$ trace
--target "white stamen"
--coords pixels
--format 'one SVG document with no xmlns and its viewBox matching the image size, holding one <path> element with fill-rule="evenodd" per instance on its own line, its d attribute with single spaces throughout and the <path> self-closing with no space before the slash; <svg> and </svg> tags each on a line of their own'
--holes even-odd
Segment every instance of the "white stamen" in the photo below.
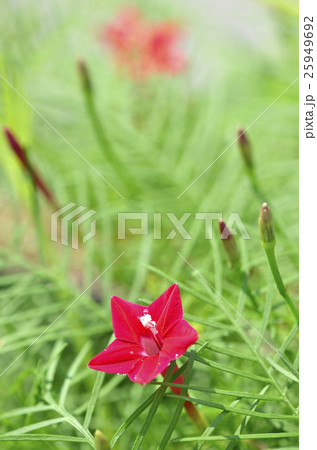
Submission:
<svg viewBox="0 0 317 450">
<path fill-rule="evenodd" d="M 158 331 L 156 329 L 156 322 L 152 320 L 152 318 L 150 314 L 145 310 L 144 311 L 144 315 L 140 317 L 139 318 L 139 319 L 144 327 L 151 330 L 154 334 L 157 334 Z"/>
</svg>

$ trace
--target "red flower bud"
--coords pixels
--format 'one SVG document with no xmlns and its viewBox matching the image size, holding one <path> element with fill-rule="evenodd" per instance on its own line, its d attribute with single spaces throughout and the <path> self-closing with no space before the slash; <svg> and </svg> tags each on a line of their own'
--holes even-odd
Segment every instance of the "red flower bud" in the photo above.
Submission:
<svg viewBox="0 0 317 450">
<path fill-rule="evenodd" d="M 33 168 L 28 160 L 25 150 L 20 144 L 10 130 L 6 127 L 4 127 L 3 131 L 11 148 L 16 156 L 19 160 L 23 167 L 29 174 L 33 180 L 34 184 L 45 196 L 50 203 L 56 208 L 57 204 L 52 194 L 46 186 L 39 175 L 34 168 Z"/>
<path fill-rule="evenodd" d="M 92 91 L 92 85 L 91 80 L 86 62 L 82 59 L 78 59 L 77 63 L 77 67 L 81 82 L 83 90 L 89 93 Z"/>
<path fill-rule="evenodd" d="M 253 169 L 253 164 L 252 151 L 250 143 L 247 137 L 243 128 L 239 126 L 238 131 L 238 140 L 240 151 L 246 165 L 249 169 Z"/>
</svg>

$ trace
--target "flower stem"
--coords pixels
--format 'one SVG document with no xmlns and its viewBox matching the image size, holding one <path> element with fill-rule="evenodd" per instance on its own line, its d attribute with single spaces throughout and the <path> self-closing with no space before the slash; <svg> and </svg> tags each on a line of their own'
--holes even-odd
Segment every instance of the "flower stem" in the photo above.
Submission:
<svg viewBox="0 0 317 450">
<path fill-rule="evenodd" d="M 249 286 L 248 285 L 248 280 L 249 276 L 247 272 L 244 270 L 240 268 L 239 269 L 239 276 L 242 281 L 242 286 L 241 288 L 244 293 L 248 296 L 252 303 L 254 309 L 257 313 L 261 314 L 258 304 Z"/>
<path fill-rule="evenodd" d="M 267 245 L 269 244 L 264 245 L 262 244 L 266 253 L 271 271 L 276 285 L 280 294 L 285 300 L 293 314 L 297 322 L 299 321 L 299 313 L 293 301 L 289 295 L 287 290 L 282 279 L 277 263 L 275 253 L 275 243 L 270 243 L 274 245 Z"/>
<path fill-rule="evenodd" d="M 113 150 L 113 147 L 104 128 L 96 107 L 94 91 L 88 68 L 84 60 L 80 60 L 78 63 L 78 67 L 86 109 L 97 141 L 103 153 L 106 157 L 108 161 L 113 167 L 120 176 L 123 169 L 122 163 Z M 125 176 L 125 182 L 130 192 L 136 189 L 136 183 L 134 177 L 129 173 L 129 169 L 126 165 L 124 168 Z"/>
<path fill-rule="evenodd" d="M 275 255 L 275 246 L 276 244 L 274 226 L 273 221 L 273 217 L 270 209 L 267 203 L 263 203 L 258 221 L 261 239 L 262 246 L 266 253 L 271 271 L 274 279 L 279 292 L 285 300 L 292 312 L 297 322 L 299 321 L 299 314 L 297 309 L 295 305 L 290 297 L 284 284 L 278 267 Z"/>
<path fill-rule="evenodd" d="M 98 142 L 102 150 L 106 155 L 110 163 L 115 164 L 113 165 L 118 165 L 119 163 L 114 152 L 113 153 L 112 147 L 108 139 L 105 134 L 96 109 L 94 100 L 93 95 L 91 91 L 84 91 L 87 111 Z"/>
<path fill-rule="evenodd" d="M 44 252 L 44 239 L 42 223 L 39 204 L 38 197 L 35 184 L 34 185 L 33 180 L 31 180 L 32 182 L 32 198 L 33 216 L 36 230 L 35 231 L 37 239 L 39 255 L 41 263 L 44 265 L 46 265 L 45 257 Z"/>
</svg>

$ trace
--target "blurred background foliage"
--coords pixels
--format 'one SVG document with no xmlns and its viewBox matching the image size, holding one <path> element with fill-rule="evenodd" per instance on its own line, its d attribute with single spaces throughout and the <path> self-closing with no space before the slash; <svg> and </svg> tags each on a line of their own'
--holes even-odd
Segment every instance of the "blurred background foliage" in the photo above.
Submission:
<svg viewBox="0 0 317 450">
<path fill-rule="evenodd" d="M 87 360 L 105 347 L 111 335 L 110 296 L 115 294 L 131 301 L 152 301 L 175 280 L 179 280 L 185 311 L 204 341 L 241 353 L 256 348 L 255 361 L 204 349 L 204 359 L 253 374 L 250 379 L 196 361 L 192 373 L 192 385 L 259 393 L 265 384 L 255 377 L 275 377 L 268 391 L 273 396 L 288 395 L 288 399 L 259 403 L 264 413 L 295 414 L 288 402 L 297 405 L 297 389 L 293 379 L 269 363 L 276 355 L 243 321 L 239 321 L 230 307 L 219 308 L 216 294 L 206 284 L 205 279 L 283 354 L 297 371 L 297 328 L 273 284 L 257 230 L 257 220 L 262 202 L 269 202 L 277 223 L 277 257 L 284 280 L 293 298 L 297 301 L 298 240 L 298 82 L 288 88 L 298 75 L 297 38 L 297 2 L 259 0 L 227 1 L 137 1 L 121 3 L 117 1 L 14 1 L 4 0 L 0 18 L 0 123 L 12 130 L 28 151 L 29 160 L 40 172 L 62 207 L 71 202 L 97 211 L 97 235 L 76 250 L 50 240 L 50 216 L 55 210 L 39 197 L 40 212 L 34 222 L 33 187 L 1 135 L 0 142 L 1 261 L 0 274 L 2 368 L 6 368 L 76 298 L 123 252 L 122 256 L 78 300 L 1 378 L 2 434 L 57 417 L 51 411 L 11 417 L 9 412 L 48 403 L 46 377 L 56 373 L 49 393 L 55 400 L 65 382 L 67 373 L 79 352 L 84 348 L 67 392 L 67 410 L 81 423 L 97 374 L 86 368 Z M 188 61 L 188 68 L 178 76 L 157 75 L 141 81 L 132 79 L 117 69 L 111 54 L 98 40 L 98 33 L 125 4 L 137 6 L 152 21 L 174 20 L 184 28 L 186 36 L 184 45 Z M 99 428 L 110 440 L 117 429 L 155 387 L 135 385 L 125 378 L 107 375 L 89 429 Z M 231 212 L 238 212 L 251 237 L 250 241 L 238 238 L 244 275 L 228 269 L 215 222 L 213 240 L 204 240 L 204 223 L 194 220 L 195 212 L 221 212 L 225 221 Z M 193 238 L 166 240 L 173 226 L 163 214 L 162 240 L 153 240 L 152 222 L 149 235 L 117 239 L 117 212 L 149 212 L 174 212 L 179 219 L 185 211 L 193 214 L 184 225 Z M 247 422 L 246 433 L 295 432 L 294 421 L 224 412 L 223 420 L 217 422 L 216 435 L 234 435 L 243 419 Z M 111 162 L 108 149 L 99 145 L 86 110 L 77 68 L 79 57 L 86 61 L 92 81 L 95 105 L 115 160 Z M 143 448 L 157 449 L 176 399 L 164 398 L 155 416 Z M 248 128 L 248 136 L 252 145 L 258 190 L 254 188 L 246 172 L 235 140 L 238 125 Z M 39 432 L 90 438 L 71 421 L 64 424 L 59 421 L 17 433 Z M 241 441 L 237 448 L 296 448 L 296 439 L 291 437 L 267 441 Z M 147 416 L 141 414 L 116 443 L 117 448 L 130 449 Z M 173 439 L 198 435 L 183 415 L 175 428 Z M 88 447 L 85 442 L 46 442 L 52 448 Z M 210 423 L 218 416 L 219 409 L 206 405 L 201 408 Z M 205 448 L 233 448 L 231 442 L 206 442 Z M 19 448 L 40 448 L 42 443 L 18 441 Z M 254 401 L 247 398 L 240 401 L 239 406 L 252 410 Z M 257 305 L 256 309 L 245 292 L 246 279 Z M 182 442 L 173 446 L 190 449 L 194 444 Z M 209 165 L 210 167 L 187 191 L 182 193 Z M 5 448 L 16 448 L 17 442 L 4 441 Z M 97 170 L 124 198 L 112 189 L 93 169 Z M 246 341 L 237 333 L 236 326 L 241 328 Z M 200 393 L 200 398 L 210 399 L 210 393 Z M 187 264 L 177 253 L 181 254 L 199 273 Z M 201 297 L 210 299 L 211 304 L 201 302 Z M 225 394 L 219 402 L 229 404 Z M 59 409 L 58 414 L 65 419 L 66 412 Z"/>
</svg>

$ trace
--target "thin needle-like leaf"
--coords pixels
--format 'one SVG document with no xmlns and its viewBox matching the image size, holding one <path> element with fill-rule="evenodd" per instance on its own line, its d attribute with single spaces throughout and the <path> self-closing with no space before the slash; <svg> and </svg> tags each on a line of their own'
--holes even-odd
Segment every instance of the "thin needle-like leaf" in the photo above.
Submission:
<svg viewBox="0 0 317 450">
<path fill-rule="evenodd" d="M 67 442 L 73 442 L 84 443 L 91 444 L 87 439 L 73 436 L 63 435 L 41 434 L 17 434 L 19 435 L 11 434 L 4 435 L 0 435 L 0 441 L 44 441 Z"/>
<path fill-rule="evenodd" d="M 295 383 L 299 383 L 299 378 L 289 371 L 281 367 L 278 363 L 271 359 L 272 358 L 266 357 L 267 361 L 271 364 L 272 367 L 285 376 L 291 380 L 297 382 Z M 295 369 L 294 370 L 295 372 Z"/>
<path fill-rule="evenodd" d="M 250 415 L 246 416 L 245 416 L 240 424 L 236 430 L 234 434 L 239 436 L 240 435 L 241 435 L 251 417 Z M 226 450 L 232 450 L 236 445 L 237 444 L 233 441 L 231 441 L 226 448 Z M 259 403 L 259 399 L 252 403 L 251 410 L 255 410 L 257 407 Z M 266 386 L 262 389 L 261 394 L 263 394 L 266 392 L 269 387 L 270 386 Z"/>
<path fill-rule="evenodd" d="M 99 392 L 106 374 L 103 372 L 98 372 L 96 378 L 95 382 L 90 399 L 88 405 L 85 417 L 83 426 L 88 429 L 92 416 L 98 397 Z"/>
<path fill-rule="evenodd" d="M 139 449 L 148 430 L 151 424 L 153 418 L 157 410 L 165 392 L 168 386 L 161 386 L 156 392 L 152 404 L 145 421 L 140 432 L 136 438 L 132 448 L 132 450 L 136 450 Z M 167 381 L 171 380 L 172 375 L 174 371 L 175 361 L 173 361 L 170 365 L 166 374 L 164 380 Z"/>
<path fill-rule="evenodd" d="M 34 424 L 27 426 L 19 428 L 8 433 L 6 434 L 24 434 L 29 432 L 32 431 L 52 425 L 63 422 L 66 420 L 64 417 L 58 417 L 60 418 L 51 419 L 44 421 L 38 422 Z"/>
<path fill-rule="evenodd" d="M 157 390 L 149 396 L 123 423 L 116 432 L 113 437 L 110 444 L 112 448 L 113 447 L 117 441 L 124 432 L 134 421 L 153 401 L 155 397 L 158 390 Z M 185 368 L 185 364 L 173 374 L 172 379 L 172 380 L 177 378 L 183 371 Z M 166 377 L 167 379 L 167 373 L 166 375 L 165 379 Z"/>
<path fill-rule="evenodd" d="M 46 392 L 50 392 L 52 388 L 53 383 L 57 367 L 61 354 L 67 345 L 66 343 L 61 341 L 57 341 L 54 346 L 50 358 L 48 362 L 48 368 L 46 373 L 45 384 L 45 388 Z"/>
<path fill-rule="evenodd" d="M 240 398 L 247 398 L 260 400 L 273 401 L 284 401 L 282 397 L 265 395 L 254 393 L 234 391 L 225 390 L 221 389 L 213 388 L 207 388 L 199 386 L 181 384 L 162 382 L 152 382 L 152 384 L 163 385 L 178 387 L 186 387 L 191 390 L 196 390 L 196 391 L 212 393 L 229 396 Z"/>
<path fill-rule="evenodd" d="M 75 374 L 85 355 L 88 351 L 91 345 L 88 341 L 84 345 L 73 362 L 68 371 L 61 389 L 59 402 L 60 406 L 63 406 L 66 400 L 67 395 L 72 381 L 72 379 Z"/>
<path fill-rule="evenodd" d="M 294 432 L 283 432 L 281 433 L 269 433 L 247 434 L 238 436 L 236 435 L 227 435 L 203 437 L 198 436 L 196 437 L 192 437 L 175 439 L 171 442 L 176 443 L 203 441 L 207 442 L 220 441 L 233 440 L 237 441 L 244 440 L 260 440 L 273 439 L 294 438 L 298 438 L 300 433 Z"/>
<path fill-rule="evenodd" d="M 17 416 L 26 414 L 30 414 L 52 410 L 52 406 L 43 404 L 42 405 L 30 406 L 31 407 L 19 408 L 14 410 L 8 411 L 8 412 L 1 415 L 0 414 L 0 419 L 3 419 Z"/>
<path fill-rule="evenodd" d="M 164 450 L 175 428 L 180 416 L 183 409 L 188 389 L 184 384 L 181 391 L 182 398 L 179 399 L 177 406 L 164 436 L 163 437 L 161 442 L 158 447 L 158 450 Z M 190 353 L 188 362 L 186 370 L 184 376 L 184 382 L 188 386 L 194 361 L 195 352 L 194 354 L 193 349 Z"/>
<path fill-rule="evenodd" d="M 204 432 L 201 437 L 206 437 L 210 435 L 216 428 L 221 421 L 231 412 L 229 411 L 223 411 L 217 416 L 216 416 L 209 426 Z M 193 450 L 199 450 L 203 447 L 204 443 L 203 441 L 201 442 L 197 442 L 194 447 Z M 236 399 L 236 400 L 232 402 L 229 406 L 233 408 L 237 404 L 239 403 L 240 399 Z"/>
<path fill-rule="evenodd" d="M 221 410 L 234 412 L 239 414 L 248 415 L 265 419 L 275 419 L 297 421 L 298 417 L 294 415 L 288 415 L 271 413 L 267 413 L 249 410 L 244 408 L 235 408 L 212 402 L 207 401 L 202 399 L 199 399 L 191 397 L 182 397 L 186 400 L 199 404 L 204 405 Z M 178 396 L 173 394 L 169 394 L 168 397 L 178 398 Z"/>
</svg>

